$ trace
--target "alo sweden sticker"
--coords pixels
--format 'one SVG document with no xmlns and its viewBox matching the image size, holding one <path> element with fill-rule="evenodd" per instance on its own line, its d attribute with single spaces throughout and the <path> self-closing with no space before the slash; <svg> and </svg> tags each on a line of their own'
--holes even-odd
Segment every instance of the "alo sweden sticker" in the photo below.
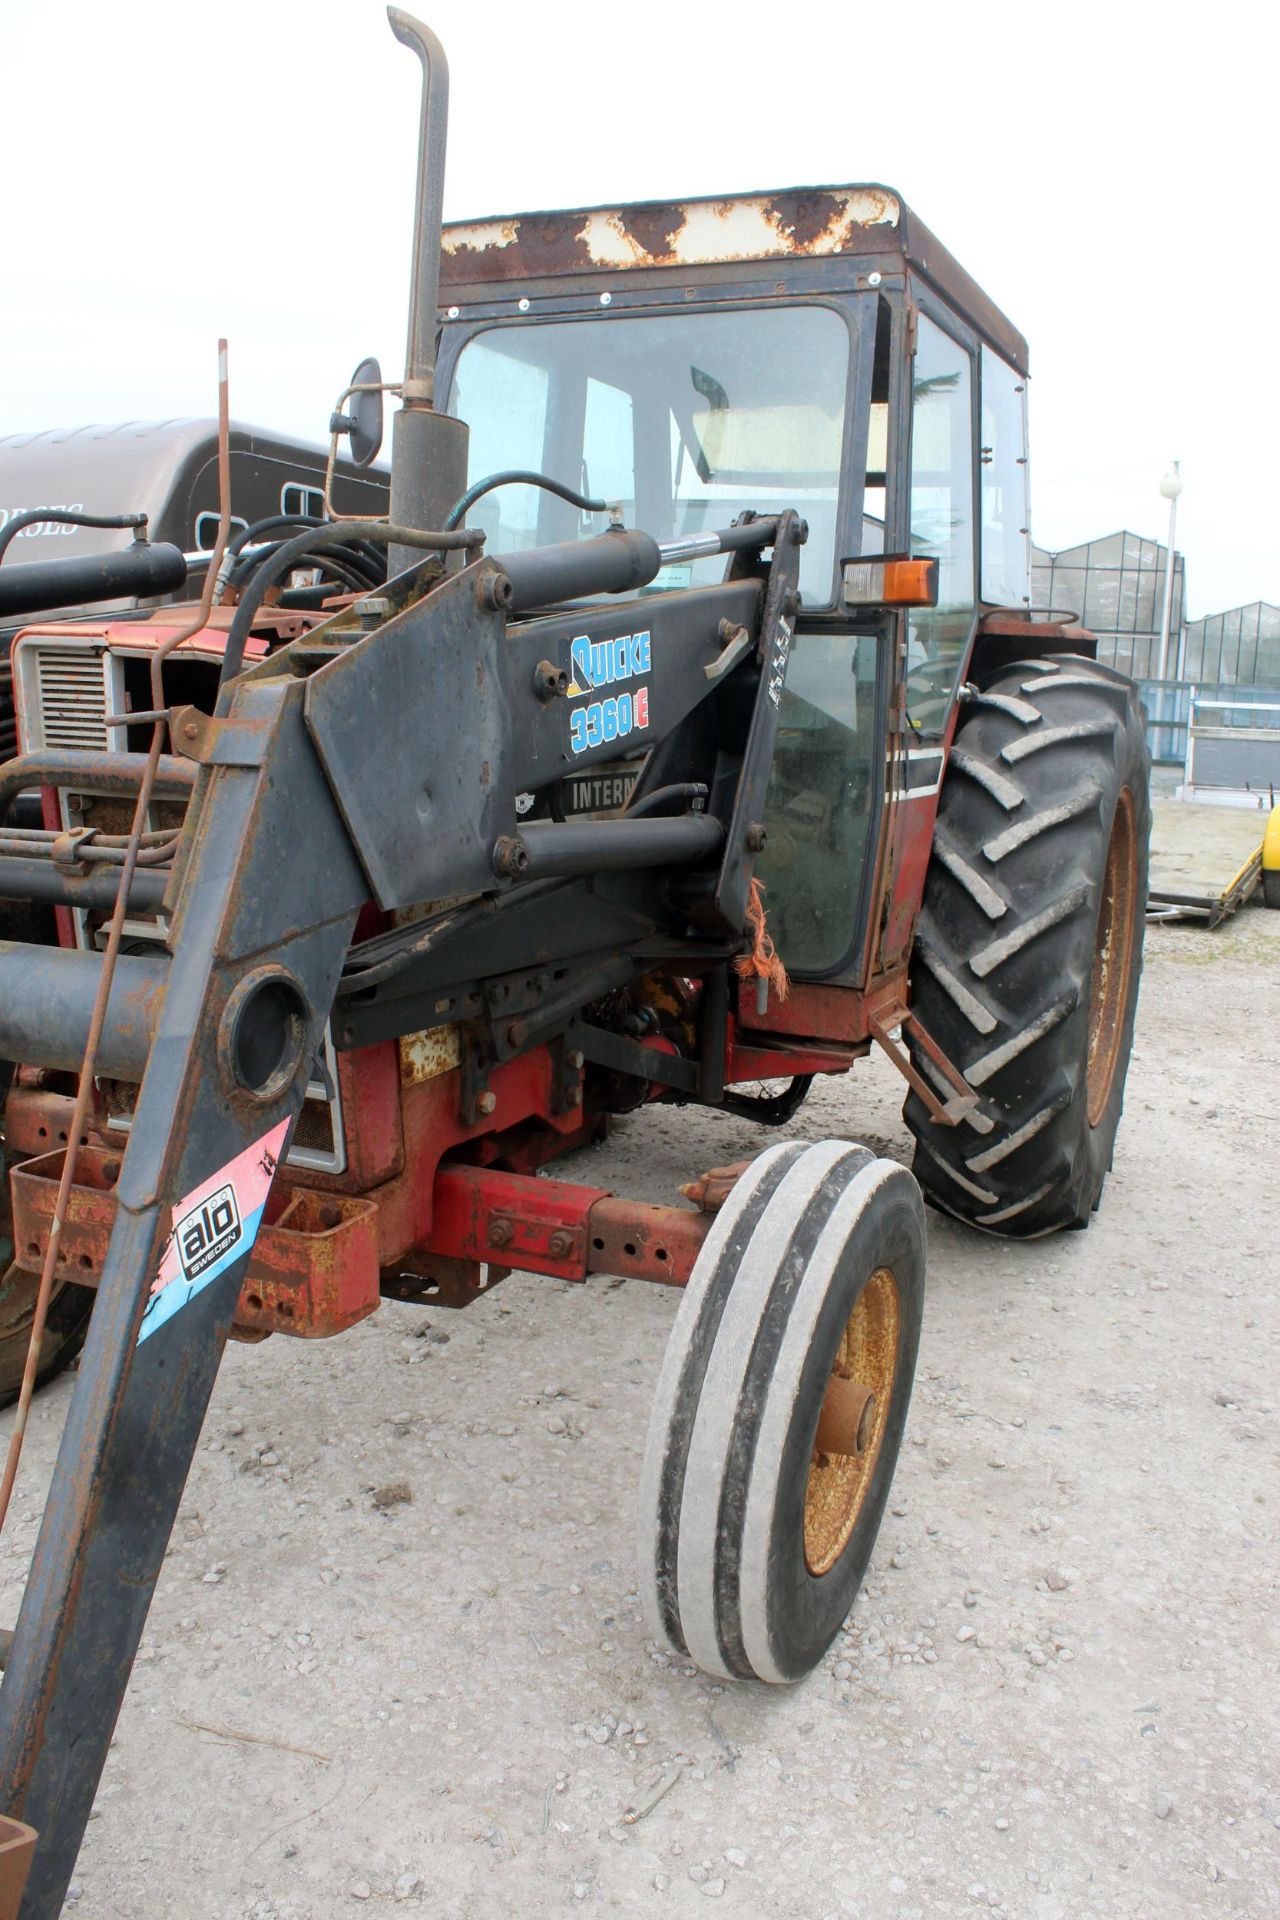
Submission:
<svg viewBox="0 0 1280 1920">
<path fill-rule="evenodd" d="M 289 1124 L 287 1118 L 185 1197 L 174 1210 L 174 1221 L 139 1329 L 139 1344 L 169 1319 L 254 1245 Z"/>
</svg>

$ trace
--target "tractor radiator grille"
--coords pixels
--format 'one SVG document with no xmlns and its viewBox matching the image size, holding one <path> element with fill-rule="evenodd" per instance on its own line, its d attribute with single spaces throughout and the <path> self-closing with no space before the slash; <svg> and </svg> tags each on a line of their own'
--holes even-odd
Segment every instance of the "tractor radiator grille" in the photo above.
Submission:
<svg viewBox="0 0 1280 1920">
<path fill-rule="evenodd" d="M 109 743 L 105 722 L 108 714 L 108 680 L 105 655 L 91 649 L 50 646 L 36 650 L 35 675 L 40 730 L 45 748 L 107 750 Z"/>
<path fill-rule="evenodd" d="M 16 729 L 11 665 L 7 653 L 7 644 L 0 641 L 0 718 L 0 763 L 16 754 Z"/>
</svg>

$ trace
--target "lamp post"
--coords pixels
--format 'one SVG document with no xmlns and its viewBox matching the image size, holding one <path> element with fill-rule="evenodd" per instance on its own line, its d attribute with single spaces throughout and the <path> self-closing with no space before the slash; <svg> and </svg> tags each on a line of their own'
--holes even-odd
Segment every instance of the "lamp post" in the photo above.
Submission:
<svg viewBox="0 0 1280 1920">
<path fill-rule="evenodd" d="M 1184 485 L 1180 476 L 1180 462 L 1173 461 L 1161 479 L 1159 485 L 1160 495 L 1170 502 L 1170 513 L 1157 679 L 1163 682 L 1166 676 L 1171 622 L 1176 526 L 1177 501 Z"/>
</svg>

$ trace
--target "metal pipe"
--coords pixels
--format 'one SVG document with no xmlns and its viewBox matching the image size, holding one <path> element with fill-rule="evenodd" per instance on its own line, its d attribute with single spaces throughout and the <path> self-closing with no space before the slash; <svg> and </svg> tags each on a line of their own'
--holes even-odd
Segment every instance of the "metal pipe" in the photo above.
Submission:
<svg viewBox="0 0 1280 1920">
<path fill-rule="evenodd" d="M 389 5 L 388 18 L 395 37 L 418 56 L 423 73 L 413 251 L 403 400 L 433 403 L 444 176 L 448 105 L 448 66 L 443 47 L 432 31 L 408 13 Z"/>
<path fill-rule="evenodd" d="M 692 865 L 719 853 L 724 839 L 724 825 L 713 817 L 692 814 L 671 818 L 558 823 L 537 821 L 523 826 L 511 849 L 503 848 L 508 871 L 529 880 L 672 865 Z"/>
<path fill-rule="evenodd" d="M 100 954 L 0 940 L 0 1056 L 28 1065 L 71 1071 L 79 1069 L 84 1061 L 104 962 Z M 151 956 L 120 955 L 117 960 L 95 1065 L 97 1074 L 137 1082 L 142 1078 L 168 975 L 169 957 L 159 949 Z"/>
<path fill-rule="evenodd" d="M 5 820 L 10 804 L 19 793 L 41 786 L 79 788 L 96 793 L 130 796 L 140 789 L 148 763 L 148 755 L 77 749 L 45 749 L 26 753 L 0 764 L 0 824 Z M 161 756 L 155 775 L 153 793 L 156 798 L 185 799 L 191 796 L 197 770 L 196 763 L 173 756 Z"/>
<path fill-rule="evenodd" d="M 82 874 L 55 865 L 52 860 L 0 857 L 0 900 L 20 900 L 92 910 L 108 911 L 113 907 L 119 887 L 119 869 L 113 865 Z M 168 871 L 142 869 L 136 871 L 129 889 L 127 905 L 130 912 L 145 914 L 157 912 L 163 905 L 168 878 Z"/>
<path fill-rule="evenodd" d="M 448 94 L 448 65 L 440 42 L 421 22 L 396 7 L 387 8 L 394 35 L 417 55 L 423 70 L 413 257 L 405 369 L 401 405 L 393 421 L 390 499 L 390 517 L 393 524 L 424 529 L 438 526 L 467 486 L 468 432 L 464 423 L 435 409 L 435 359 Z M 392 544 L 387 559 L 392 577 L 412 565 L 416 556 L 406 544 Z"/>
<path fill-rule="evenodd" d="M 80 606 L 124 597 L 145 598 L 177 591 L 187 583 L 187 564 L 181 549 L 168 543 L 148 544 L 137 542 L 124 550 L 89 556 L 30 562 L 0 569 L 0 618 L 12 618 L 51 609 Z"/>
</svg>

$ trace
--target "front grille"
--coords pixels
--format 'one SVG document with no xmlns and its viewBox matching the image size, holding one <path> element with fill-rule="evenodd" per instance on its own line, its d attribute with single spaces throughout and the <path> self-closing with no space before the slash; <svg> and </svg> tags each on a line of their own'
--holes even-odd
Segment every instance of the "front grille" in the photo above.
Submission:
<svg viewBox="0 0 1280 1920">
<path fill-rule="evenodd" d="M 8 652 L 8 641 L 7 637 L 0 639 L 0 762 L 9 759 L 17 752 L 16 729 L 11 665 Z"/>
<path fill-rule="evenodd" d="M 339 1174 L 345 1170 L 345 1151 L 337 1130 L 340 1123 L 340 1113 L 336 1103 L 331 1104 L 326 1098 L 323 1089 L 313 1084 L 302 1107 L 286 1161 L 288 1165 L 315 1169 L 325 1173 Z M 111 1080 L 98 1082 L 105 1100 L 109 1129 L 124 1133 L 131 1129 L 139 1090 L 134 1084 Z"/>
<path fill-rule="evenodd" d="M 125 749 L 124 729 L 106 729 L 107 716 L 125 711 L 125 659 L 97 643 L 49 640 L 35 634 L 21 641 L 13 654 L 25 749 L 77 749 L 98 753 Z M 322 1083 L 311 1083 L 288 1158 L 290 1164 L 337 1175 L 346 1169 L 346 1156 L 336 1055 L 326 1032 L 324 1062 L 335 1093 L 331 1101 Z M 91 826 L 100 832 L 127 833 L 133 816 L 133 799 L 95 794 L 91 778 L 75 784 L 80 800 L 73 821 L 62 802 L 62 824 Z M 126 921 L 127 950 L 137 951 L 150 942 L 167 944 L 167 923 L 162 913 Z M 117 1083 L 109 1084 L 110 1125 L 125 1132 L 131 1124 L 136 1089 Z M 103 940 L 101 917 L 74 910 L 76 945 L 97 948 Z M 179 826 L 185 814 L 184 802 L 158 801 L 149 809 L 148 828 Z M 0 741 L 3 737 L 4 709 L 0 704 Z"/>
<path fill-rule="evenodd" d="M 39 646 L 35 651 L 36 696 L 43 747 L 54 749 L 86 749 L 104 752 L 109 744 L 105 722 L 108 714 L 108 659 L 99 651 L 81 647 Z"/>
</svg>

